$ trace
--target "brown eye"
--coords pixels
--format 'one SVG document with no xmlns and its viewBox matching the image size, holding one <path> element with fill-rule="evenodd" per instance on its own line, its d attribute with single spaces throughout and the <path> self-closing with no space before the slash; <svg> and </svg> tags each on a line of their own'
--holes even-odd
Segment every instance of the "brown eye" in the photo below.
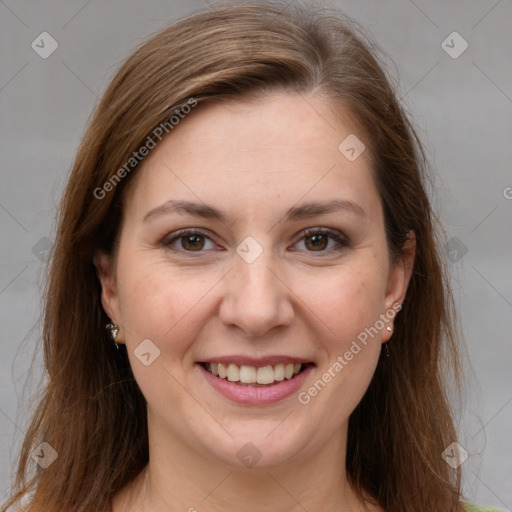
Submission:
<svg viewBox="0 0 512 512">
<path fill-rule="evenodd" d="M 318 250 L 322 250 L 326 248 L 328 244 L 328 235 L 322 234 L 318 234 L 305 237 L 305 244 L 307 248 L 314 251 Z"/>
<path fill-rule="evenodd" d="M 348 239 L 341 233 L 336 231 L 332 231 L 324 228 L 310 228 L 302 232 L 302 237 L 297 244 L 299 248 L 308 252 L 315 252 L 320 254 L 318 255 L 326 255 L 338 252 L 350 246 Z M 300 247 L 301 243 L 304 247 Z"/>
<path fill-rule="evenodd" d="M 204 246 L 204 237 L 201 235 L 196 234 L 190 235 L 180 237 L 182 247 L 186 250 L 194 251 L 201 250 Z"/>
<path fill-rule="evenodd" d="M 206 234 L 193 230 L 182 230 L 175 233 L 171 237 L 167 237 L 161 242 L 165 247 L 175 252 L 190 253 L 202 253 L 210 249 L 215 249 L 215 244 Z"/>
</svg>

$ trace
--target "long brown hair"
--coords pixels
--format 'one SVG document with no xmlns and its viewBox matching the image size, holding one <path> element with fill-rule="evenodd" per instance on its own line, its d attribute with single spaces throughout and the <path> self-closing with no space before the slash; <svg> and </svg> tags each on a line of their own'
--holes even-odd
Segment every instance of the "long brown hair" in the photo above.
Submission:
<svg viewBox="0 0 512 512">
<path fill-rule="evenodd" d="M 95 512 L 106 509 L 110 499 L 142 470 L 149 460 L 145 401 L 133 377 L 124 347 L 117 353 L 104 328 L 108 320 L 100 304 L 100 286 L 92 258 L 96 249 L 115 250 L 122 218 L 123 190 L 137 172 L 137 166 L 125 167 L 132 156 L 154 134 L 154 130 L 187 104 L 247 97 L 279 88 L 301 94 L 315 92 L 349 108 L 363 128 L 373 164 L 372 171 L 384 207 L 386 235 L 391 255 L 401 256 L 408 232 L 414 231 L 417 249 L 412 276 L 402 310 L 396 319 L 389 363 L 381 359 L 366 394 L 350 418 L 346 466 L 351 483 L 360 495 L 370 496 L 388 512 L 458 511 L 460 499 L 460 470 L 452 470 L 440 455 L 456 438 L 444 381 L 448 369 L 458 385 L 460 368 L 454 332 L 453 302 L 436 239 L 436 221 L 428 199 L 426 165 L 423 148 L 376 57 L 373 43 L 341 12 L 299 5 L 289 6 L 259 2 L 204 9 L 158 32 L 130 56 L 112 80 L 94 114 L 77 155 L 63 199 L 54 250 L 45 293 L 44 351 L 47 383 L 24 440 L 13 494 L 3 510 L 30 492 L 29 512 Z M 44 440 L 58 452 L 58 459 L 45 469 L 35 465 L 30 452 Z"/>
</svg>

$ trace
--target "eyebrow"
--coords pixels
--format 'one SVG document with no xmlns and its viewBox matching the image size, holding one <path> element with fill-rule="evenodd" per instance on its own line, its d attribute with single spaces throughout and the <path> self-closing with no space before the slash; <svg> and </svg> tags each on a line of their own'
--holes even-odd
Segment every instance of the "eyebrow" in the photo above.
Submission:
<svg viewBox="0 0 512 512">
<path fill-rule="evenodd" d="M 367 215 L 361 206 L 354 202 L 349 200 L 342 200 L 338 199 L 325 202 L 307 202 L 300 205 L 291 207 L 284 215 L 285 220 L 290 221 L 295 221 L 320 215 L 333 213 L 343 211 L 355 214 L 366 219 Z M 191 215 L 197 217 L 217 220 L 221 222 L 226 223 L 228 219 L 226 214 L 219 210 L 207 204 L 178 200 L 169 200 L 161 205 L 147 212 L 143 218 L 143 222 L 146 222 L 157 217 L 168 215 L 174 213 Z"/>
</svg>

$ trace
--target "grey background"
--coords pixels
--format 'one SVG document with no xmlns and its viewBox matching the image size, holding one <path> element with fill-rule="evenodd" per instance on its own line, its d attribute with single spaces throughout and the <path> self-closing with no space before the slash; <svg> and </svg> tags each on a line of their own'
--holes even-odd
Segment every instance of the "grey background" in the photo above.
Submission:
<svg viewBox="0 0 512 512">
<path fill-rule="evenodd" d="M 463 465 L 465 471 L 464 488 L 470 501 L 512 511 L 512 429 L 512 344 L 512 303 L 511 232 L 512 188 L 512 78 L 510 53 L 512 49 L 512 4 L 510 0 L 437 1 L 414 0 L 340 0 L 333 3 L 362 23 L 396 64 L 401 94 L 408 109 L 412 113 L 436 171 L 437 197 L 434 202 L 446 229 L 446 239 L 457 238 L 450 242 L 452 279 L 472 369 L 468 364 L 465 401 L 458 409 L 461 443 L 470 455 Z M 1 63 L 0 68 L 0 173 L 0 229 L 2 245 L 0 256 L 0 459 L 0 498 L 5 495 L 26 422 L 32 392 L 37 391 L 43 362 L 40 350 L 33 356 L 40 329 L 40 299 L 45 267 L 45 253 L 54 237 L 57 207 L 76 150 L 89 115 L 114 71 L 140 40 L 173 19 L 207 4 L 202 1 L 151 1 L 45 0 L 37 2 L 0 0 Z M 30 46 L 42 31 L 47 31 L 60 45 L 51 56 L 43 60 Z M 455 30 L 470 44 L 467 50 L 455 60 L 440 45 Z M 460 48 L 459 43 L 448 39 L 447 44 Z"/>
</svg>

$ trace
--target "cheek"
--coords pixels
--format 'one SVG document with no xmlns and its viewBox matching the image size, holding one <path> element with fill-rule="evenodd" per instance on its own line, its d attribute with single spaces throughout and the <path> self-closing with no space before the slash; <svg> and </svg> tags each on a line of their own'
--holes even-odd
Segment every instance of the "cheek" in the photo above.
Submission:
<svg viewBox="0 0 512 512">
<path fill-rule="evenodd" d="M 119 274 L 118 289 L 121 302 L 121 308 L 126 334 L 126 346 L 132 370 L 136 380 L 150 407 L 156 404 L 183 403 L 187 398 L 182 386 L 187 368 L 192 362 L 189 351 L 204 325 L 204 319 L 209 313 L 205 310 L 208 306 L 207 294 L 219 279 L 199 277 L 197 272 L 182 273 L 169 270 L 169 266 L 157 261 L 145 262 L 144 259 L 126 258 L 119 262 Z M 144 353 L 150 354 L 144 362 Z"/>
<path fill-rule="evenodd" d="M 382 326 L 378 322 L 382 313 L 384 291 L 381 276 L 377 271 L 352 271 L 338 272 L 333 278 L 325 281 L 324 289 L 310 295 L 311 309 L 318 314 L 317 327 L 319 350 L 324 354 L 315 379 L 311 384 L 299 397 L 300 403 L 310 408 L 311 415 L 324 415 L 323 425 L 326 435 L 331 435 L 339 429 L 339 425 L 345 423 L 364 395 L 374 374 L 379 358 L 381 343 Z"/>
<path fill-rule="evenodd" d="M 324 278 L 313 287 L 312 282 L 300 289 L 300 296 L 314 314 L 310 316 L 315 323 L 319 350 L 324 354 L 315 383 L 306 392 L 301 403 L 311 401 L 312 405 L 320 410 L 330 410 L 331 414 L 326 422 L 325 427 L 334 431 L 352 412 L 363 396 L 371 380 L 378 362 L 381 346 L 380 342 L 383 326 L 378 322 L 383 311 L 383 302 L 385 294 L 385 282 L 381 265 L 368 253 L 368 259 L 361 258 L 360 265 L 353 264 L 337 269 L 328 278 Z"/>
<path fill-rule="evenodd" d="M 198 276 L 198 272 L 190 270 L 183 272 L 172 271 L 167 264 L 152 260 L 144 262 L 144 258 L 126 258 L 123 262 L 120 257 L 119 274 L 118 289 L 122 314 L 127 334 L 126 339 L 127 345 L 133 349 L 144 339 L 149 338 L 163 351 L 177 353 L 183 352 L 196 331 L 201 327 L 197 319 L 198 315 L 204 314 L 205 298 L 209 290 L 213 289 L 218 279 Z"/>
<path fill-rule="evenodd" d="M 385 294 L 384 281 L 378 263 L 371 265 L 353 265 L 342 268 L 337 268 L 321 278 L 297 279 L 296 293 L 309 311 L 309 315 L 323 331 L 325 335 L 323 343 L 329 352 L 344 352 L 351 341 L 367 328 L 373 326 L 381 313 Z"/>
</svg>

